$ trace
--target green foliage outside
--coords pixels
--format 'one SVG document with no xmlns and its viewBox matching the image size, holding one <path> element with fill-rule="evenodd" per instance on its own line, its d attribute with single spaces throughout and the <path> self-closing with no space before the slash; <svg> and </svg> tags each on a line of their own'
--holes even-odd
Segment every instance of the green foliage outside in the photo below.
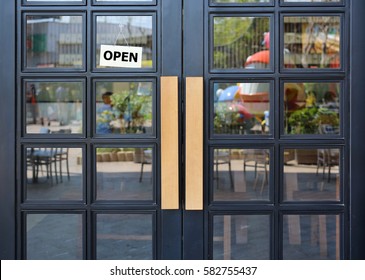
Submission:
<svg viewBox="0 0 365 280">
<path fill-rule="evenodd" d="M 237 68 L 242 67 L 249 56 L 263 49 L 262 43 L 265 32 L 269 32 L 270 28 L 270 21 L 268 17 L 214 17 L 214 68 L 221 68 L 225 69 L 230 68 Z"/>
<path fill-rule="evenodd" d="M 290 129 L 290 134 L 319 134 L 319 125 L 324 124 L 328 125 L 332 125 L 334 128 L 338 128 L 339 124 L 339 120 L 338 113 L 331 110 L 332 109 L 325 108 L 311 107 L 307 107 L 296 111 L 290 115 L 288 122 Z"/>
</svg>

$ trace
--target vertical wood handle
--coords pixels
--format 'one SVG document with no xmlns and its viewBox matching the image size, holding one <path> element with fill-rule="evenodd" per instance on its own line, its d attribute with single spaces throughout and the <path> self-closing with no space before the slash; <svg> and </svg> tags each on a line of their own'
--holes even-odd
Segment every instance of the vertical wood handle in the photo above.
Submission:
<svg viewBox="0 0 365 280">
<path fill-rule="evenodd" d="M 178 97 L 178 77 L 174 76 L 165 76 L 161 78 L 161 155 L 161 208 L 164 210 L 175 210 L 179 209 L 179 131 L 178 112 L 179 114 Z"/>
<path fill-rule="evenodd" d="M 185 176 L 186 182 L 186 191 L 185 204 L 186 210 L 203 210 L 203 77 L 187 77 L 186 80 L 186 156 L 185 154 L 186 164 L 185 168 L 186 172 Z"/>
</svg>

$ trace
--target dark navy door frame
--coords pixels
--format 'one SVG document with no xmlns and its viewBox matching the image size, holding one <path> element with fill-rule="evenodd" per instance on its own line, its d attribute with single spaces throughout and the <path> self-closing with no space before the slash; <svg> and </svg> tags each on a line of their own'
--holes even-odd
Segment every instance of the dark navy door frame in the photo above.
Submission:
<svg viewBox="0 0 365 280">
<path fill-rule="evenodd" d="M 353 0 L 351 11 L 351 24 L 350 29 L 351 45 L 350 58 L 351 68 L 350 73 L 351 81 L 350 122 L 351 126 L 350 131 L 350 165 L 349 169 L 350 187 L 350 195 L 351 199 L 350 204 L 350 258 L 365 260 L 365 205 L 364 201 L 365 197 L 364 179 L 365 159 L 365 132 L 363 119 L 365 99 L 365 81 L 364 77 L 365 57 L 365 33 L 361 27 L 364 26 L 365 20 L 364 16 L 365 12 L 365 1 Z"/>
<path fill-rule="evenodd" d="M 3 41 L 0 45 L 0 78 L 1 88 L 0 93 L 1 97 L 0 108 L 0 259 L 16 259 L 16 208 L 15 202 L 16 184 L 16 175 L 15 171 L 16 159 L 15 147 L 16 139 L 15 127 L 16 119 L 16 79 L 15 75 L 16 71 L 17 60 L 15 52 L 16 50 L 16 4 L 12 1 L 1 0 L 0 21 L 0 37 Z"/>
</svg>

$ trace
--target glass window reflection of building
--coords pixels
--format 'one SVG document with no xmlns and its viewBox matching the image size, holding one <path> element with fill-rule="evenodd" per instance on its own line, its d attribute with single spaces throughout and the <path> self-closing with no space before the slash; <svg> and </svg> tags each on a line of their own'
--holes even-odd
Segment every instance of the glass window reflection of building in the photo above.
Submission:
<svg viewBox="0 0 365 280">
<path fill-rule="evenodd" d="M 27 26 L 26 43 L 26 47 L 27 51 L 26 56 L 26 67 L 35 68 L 67 68 L 78 69 L 82 68 L 84 63 L 82 54 L 83 50 L 83 16 L 41 15 L 28 15 L 26 19 Z"/>
</svg>

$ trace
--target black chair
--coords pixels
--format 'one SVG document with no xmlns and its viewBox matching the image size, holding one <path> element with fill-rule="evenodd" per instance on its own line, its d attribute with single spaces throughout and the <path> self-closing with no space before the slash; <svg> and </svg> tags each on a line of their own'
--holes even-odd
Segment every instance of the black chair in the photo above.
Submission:
<svg viewBox="0 0 365 280">
<path fill-rule="evenodd" d="M 339 153 L 337 149 L 318 149 L 317 154 L 317 168 L 316 173 L 318 176 L 318 172 L 321 165 L 323 168 L 323 179 L 325 176 L 325 171 L 327 167 L 328 169 L 328 179 L 327 177 L 328 182 L 330 182 L 331 176 L 331 167 L 338 166 L 339 164 Z"/>
<path fill-rule="evenodd" d="M 39 174 L 39 169 L 41 169 L 42 174 L 43 172 L 43 166 L 47 167 L 46 168 L 46 177 L 51 180 L 51 185 L 53 185 L 53 171 L 55 174 L 56 183 L 58 183 L 57 168 L 57 162 L 56 149 L 54 148 L 32 148 L 30 153 L 28 157 L 30 163 L 33 167 L 33 180 L 34 182 L 38 182 Z"/>
<path fill-rule="evenodd" d="M 63 175 L 62 166 L 62 162 L 64 161 L 66 162 L 66 166 L 67 176 L 68 180 L 70 180 L 69 163 L 69 148 L 56 148 L 56 160 L 59 164 L 59 170 L 60 178 L 60 182 L 64 182 L 63 181 L 62 173 Z M 53 134 L 69 134 L 71 133 L 71 129 L 60 129 L 60 130 L 50 132 Z"/>
<path fill-rule="evenodd" d="M 141 161 L 141 168 L 139 182 L 142 182 L 143 177 L 144 165 L 147 164 L 152 164 L 153 157 L 152 150 L 153 149 L 144 149 L 142 154 Z"/>
<path fill-rule="evenodd" d="M 56 148 L 56 161 L 59 162 L 59 166 L 60 182 L 63 182 L 62 175 L 63 171 L 62 170 L 62 162 L 65 161 L 66 163 L 66 168 L 68 181 L 70 180 L 69 163 L 69 148 Z"/>
<path fill-rule="evenodd" d="M 230 149 L 229 151 L 220 150 L 216 149 L 214 152 L 214 163 L 216 175 L 215 178 L 217 181 L 217 188 L 219 188 L 219 166 L 225 164 L 227 164 L 229 173 L 230 185 L 231 190 L 234 190 L 233 173 L 232 175 L 231 164 L 231 153 Z"/>
<path fill-rule="evenodd" d="M 265 150 L 257 149 L 254 149 L 250 150 L 245 150 L 243 162 L 243 169 L 245 173 L 246 171 L 246 167 L 254 167 L 254 174 L 255 180 L 253 188 L 255 191 L 259 178 L 258 169 L 261 169 L 263 172 L 263 178 L 261 186 L 260 193 L 262 194 L 265 186 L 268 181 L 268 173 L 269 159 L 269 155 L 267 151 Z"/>
</svg>

